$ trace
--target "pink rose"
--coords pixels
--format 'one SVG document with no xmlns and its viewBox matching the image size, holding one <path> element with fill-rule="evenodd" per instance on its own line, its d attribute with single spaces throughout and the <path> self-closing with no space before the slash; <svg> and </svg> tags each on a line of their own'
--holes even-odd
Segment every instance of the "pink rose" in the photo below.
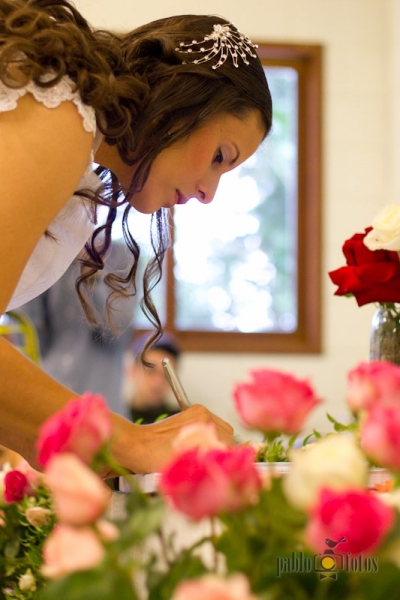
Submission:
<svg viewBox="0 0 400 600">
<path fill-rule="evenodd" d="M 255 596 L 251 595 L 248 581 L 244 575 L 240 574 L 235 574 L 224 580 L 214 575 L 206 575 L 201 578 L 182 582 L 175 590 L 171 600 L 256 600 Z"/>
<path fill-rule="evenodd" d="M 365 453 L 375 462 L 382 466 L 396 469 L 400 469 L 400 404 L 395 406 L 387 406 L 379 404 L 375 404 L 370 409 L 361 424 L 360 433 L 360 444 Z"/>
<path fill-rule="evenodd" d="M 371 554 L 377 549 L 390 529 L 395 519 L 395 512 L 393 508 L 386 505 L 378 499 L 377 495 L 371 493 L 366 490 L 355 490 L 337 491 L 322 487 L 317 504 L 313 507 L 305 535 L 308 543 L 314 551 L 320 553 L 328 548 L 328 539 L 336 542 L 344 538 L 343 542 L 337 545 L 334 550 L 336 553 L 356 555 L 361 554 Z"/>
<path fill-rule="evenodd" d="M 235 387 L 233 394 L 236 407 L 241 418 L 246 425 L 266 432 L 295 434 L 301 430 L 308 415 L 312 409 L 321 403 L 310 386 L 306 381 L 301 381 L 288 374 L 269 369 L 259 369 L 250 372 L 253 382 L 239 384 Z"/>
<path fill-rule="evenodd" d="M 111 497 L 111 491 L 102 480 L 73 454 L 60 454 L 53 457 L 47 465 L 45 471 L 47 484 L 53 493 L 55 510 L 60 522 L 72 525 L 80 525 L 93 522 L 99 518 L 105 510 Z"/>
<path fill-rule="evenodd" d="M 43 557 L 44 563 L 42 567 L 42 572 L 44 576 L 50 579 L 55 579 L 76 571 L 88 570 L 98 565 L 103 558 L 105 553 L 104 548 L 93 530 L 88 527 L 77 528 L 62 524 L 56 525 L 46 540 L 43 547 Z"/>
<path fill-rule="evenodd" d="M 204 452 L 195 449 L 187 451 L 174 458 L 165 469 L 161 476 L 159 486 L 162 493 L 169 497 L 172 504 L 179 510 L 193 519 L 197 520 L 207 516 L 213 516 L 225 511 L 235 511 L 255 500 L 262 485 L 261 479 L 254 464 L 255 453 L 250 447 L 238 446 L 233 448 L 221 449 L 214 449 Z"/>
<path fill-rule="evenodd" d="M 103 397 L 86 392 L 79 398 L 73 398 L 66 404 L 64 408 L 50 417 L 41 427 L 37 446 L 39 463 L 45 465 L 54 454 L 62 452 L 70 452 L 75 454 L 89 465 L 95 456 L 104 444 L 110 440 L 112 433 L 112 425 L 111 414 Z"/>
<path fill-rule="evenodd" d="M 7 503 L 17 502 L 23 499 L 25 495 L 32 494 L 33 491 L 25 474 L 20 471 L 16 469 L 14 469 L 7 472 L 4 479 L 5 488 L 4 493 L 4 498 Z"/>
<path fill-rule="evenodd" d="M 366 362 L 361 363 L 355 368 L 348 373 L 347 400 L 349 406 L 353 412 L 370 408 L 376 402 L 387 405 L 392 404 L 400 404 L 400 367 L 389 362 L 383 361 L 373 361 L 368 363 Z"/>
<path fill-rule="evenodd" d="M 173 442 L 173 450 L 180 453 L 190 449 L 196 448 L 205 451 L 215 448 L 224 448 L 225 446 L 218 438 L 216 427 L 214 423 L 191 423 L 181 428 Z"/>
</svg>

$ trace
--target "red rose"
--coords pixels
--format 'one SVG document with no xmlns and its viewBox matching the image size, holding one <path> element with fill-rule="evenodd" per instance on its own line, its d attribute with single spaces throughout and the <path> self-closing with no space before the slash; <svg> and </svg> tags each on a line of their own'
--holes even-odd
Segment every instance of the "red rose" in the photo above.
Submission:
<svg viewBox="0 0 400 600">
<path fill-rule="evenodd" d="M 354 295 L 359 306 L 373 302 L 400 302 L 400 262 L 397 252 L 382 250 L 371 251 L 364 244 L 365 235 L 373 228 L 367 228 L 364 233 L 357 233 L 344 243 L 343 251 L 348 265 L 328 273 L 334 284 L 339 286 L 334 295 Z"/>
<path fill-rule="evenodd" d="M 10 471 L 5 475 L 4 482 L 5 485 L 4 498 L 7 503 L 17 502 L 23 499 L 24 496 L 32 493 L 32 489 L 27 478 L 25 474 L 15 469 Z"/>
</svg>

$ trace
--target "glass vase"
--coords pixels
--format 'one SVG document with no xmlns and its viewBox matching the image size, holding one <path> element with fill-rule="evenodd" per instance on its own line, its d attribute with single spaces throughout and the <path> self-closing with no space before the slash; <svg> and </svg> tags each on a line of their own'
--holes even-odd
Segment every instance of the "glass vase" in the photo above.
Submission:
<svg viewBox="0 0 400 600">
<path fill-rule="evenodd" d="M 378 307 L 373 316 L 371 324 L 370 339 L 370 360 L 383 360 L 391 362 L 400 366 L 400 305 L 392 303 L 385 303 Z"/>
</svg>

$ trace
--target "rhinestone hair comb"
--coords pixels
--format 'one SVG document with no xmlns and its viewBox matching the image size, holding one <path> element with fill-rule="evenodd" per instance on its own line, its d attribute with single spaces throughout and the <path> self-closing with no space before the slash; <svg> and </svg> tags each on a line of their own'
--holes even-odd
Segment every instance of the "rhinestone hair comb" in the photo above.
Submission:
<svg viewBox="0 0 400 600">
<path fill-rule="evenodd" d="M 234 66 L 239 68 L 238 59 L 240 57 L 245 65 L 250 65 L 246 55 L 254 58 L 258 57 L 254 50 L 259 46 L 252 43 L 249 38 L 238 31 L 231 28 L 232 23 L 226 24 L 214 24 L 212 33 L 206 36 L 200 41 L 194 40 L 190 43 L 181 42 L 176 51 L 188 54 L 203 54 L 203 57 L 190 61 L 183 61 L 183 64 L 190 62 L 194 64 L 201 64 L 210 61 L 215 57 L 219 57 L 217 63 L 211 67 L 215 70 L 224 64 L 229 55 L 231 56 Z"/>
</svg>

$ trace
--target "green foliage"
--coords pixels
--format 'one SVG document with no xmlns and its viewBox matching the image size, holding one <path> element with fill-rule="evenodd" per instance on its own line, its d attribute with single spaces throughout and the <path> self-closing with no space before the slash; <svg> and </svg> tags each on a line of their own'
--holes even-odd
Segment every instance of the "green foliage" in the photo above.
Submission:
<svg viewBox="0 0 400 600">
<path fill-rule="evenodd" d="M 169 566 L 167 570 L 150 570 L 147 579 L 147 587 L 149 594 L 149 600 L 170 600 L 172 593 L 179 583 L 184 579 L 190 579 L 201 576 L 207 571 L 201 559 L 184 550 Z"/>
<path fill-rule="evenodd" d="M 115 568 L 114 564 L 110 565 L 102 565 L 99 568 L 88 571 L 76 572 L 68 576 L 54 581 L 49 584 L 36 596 L 37 600 L 53 600 L 57 599 L 80 600 L 109 600 L 113 599 L 124 600 L 137 600 L 138 597 L 133 588 L 132 583 L 132 579 L 129 573 Z"/>
<path fill-rule="evenodd" d="M 11 598 L 16 598 L 20 600 L 29 600 L 35 597 L 35 590 L 22 592 L 18 585 L 21 577 L 29 571 L 36 582 L 35 587 L 38 589 L 45 584 L 45 580 L 41 574 L 40 570 L 42 563 L 42 547 L 54 525 L 55 519 L 51 499 L 47 488 L 40 486 L 35 491 L 35 496 L 25 496 L 21 501 L 5 505 L 2 509 L 4 515 L 3 520 L 4 524 L 0 529 L 0 600 Z M 46 522 L 41 526 L 35 526 L 29 523 L 26 517 L 26 509 L 35 507 L 40 507 L 50 511 Z M 11 595 L 3 590 L 13 590 Z"/>
<path fill-rule="evenodd" d="M 355 421 L 351 422 L 351 423 L 346 425 L 342 424 L 335 419 L 328 413 L 327 412 L 327 417 L 330 422 L 333 423 L 335 432 L 343 432 L 347 431 L 353 433 L 357 431 L 359 426 L 357 422 Z"/>
<path fill-rule="evenodd" d="M 289 506 L 284 497 L 280 478 L 271 479 L 271 489 L 262 489 L 258 503 L 242 511 L 223 515 L 221 521 L 225 527 L 222 534 L 215 542 L 216 549 L 225 555 L 229 572 L 243 572 L 252 583 L 252 588 L 256 592 L 265 590 L 276 581 L 277 573 L 277 557 L 287 553 L 299 545 L 300 536 L 305 523 L 305 515 Z M 279 519 L 276 513 L 279 506 Z"/>
</svg>

